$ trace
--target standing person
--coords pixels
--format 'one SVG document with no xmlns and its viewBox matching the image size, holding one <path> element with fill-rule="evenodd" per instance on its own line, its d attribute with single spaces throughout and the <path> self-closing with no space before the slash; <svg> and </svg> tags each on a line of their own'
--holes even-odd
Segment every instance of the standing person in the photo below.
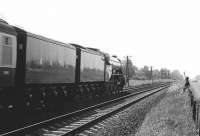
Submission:
<svg viewBox="0 0 200 136">
<path fill-rule="evenodd" d="M 185 92 L 186 89 L 189 89 L 190 85 L 189 81 L 189 77 L 186 77 L 185 81 L 185 85 L 183 91 Z"/>
</svg>

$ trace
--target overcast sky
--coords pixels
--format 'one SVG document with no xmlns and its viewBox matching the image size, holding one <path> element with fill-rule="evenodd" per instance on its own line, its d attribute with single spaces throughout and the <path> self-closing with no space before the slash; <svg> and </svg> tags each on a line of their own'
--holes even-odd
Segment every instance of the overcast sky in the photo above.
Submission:
<svg viewBox="0 0 200 136">
<path fill-rule="evenodd" d="M 42 35 L 60 41 L 68 43 L 76 43 L 85 46 L 97 48 L 112 54 L 115 54 L 121 58 L 127 55 L 131 56 L 134 64 L 139 67 L 146 65 L 159 69 L 163 67 L 171 69 L 179 69 L 182 73 L 186 71 L 187 75 L 194 77 L 196 74 L 200 74 L 200 4 L 200 0 L 97 0 L 31 0 L 0 0 L 0 17 L 8 21 L 10 24 L 19 26 L 30 32 Z"/>
</svg>

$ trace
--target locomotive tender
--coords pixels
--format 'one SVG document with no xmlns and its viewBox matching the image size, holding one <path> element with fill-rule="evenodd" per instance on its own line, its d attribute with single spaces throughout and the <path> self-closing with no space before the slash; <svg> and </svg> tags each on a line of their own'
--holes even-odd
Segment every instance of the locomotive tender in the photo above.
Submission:
<svg viewBox="0 0 200 136">
<path fill-rule="evenodd" d="M 61 105 L 65 100 L 69 100 L 79 96 L 79 97 L 92 98 L 108 94 L 119 93 L 122 89 L 125 83 L 122 71 L 121 61 L 117 58 L 111 57 L 106 53 L 104 53 L 96 49 L 82 47 L 82 46 L 74 44 L 67 44 L 63 43 L 27 32 L 26 31 L 11 25 L 0 19 L 0 109 L 10 109 L 27 108 L 25 107 L 34 108 L 43 106 L 48 107 Z"/>
</svg>

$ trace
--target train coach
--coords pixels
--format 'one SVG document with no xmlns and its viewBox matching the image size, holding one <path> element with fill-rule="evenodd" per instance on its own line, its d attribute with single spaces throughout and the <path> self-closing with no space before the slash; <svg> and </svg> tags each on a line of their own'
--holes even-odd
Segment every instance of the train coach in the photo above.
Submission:
<svg viewBox="0 0 200 136">
<path fill-rule="evenodd" d="M 115 57 L 111 57 L 106 53 L 101 52 L 97 49 L 90 48 L 86 48 L 76 44 L 68 44 L 60 42 L 37 35 L 27 32 L 24 30 L 8 24 L 8 23 L 0 19 L 0 93 L 0 109 L 15 109 L 30 108 L 32 109 L 40 107 L 47 107 L 51 108 L 62 104 L 66 100 L 75 99 L 73 98 L 80 97 L 89 98 L 102 97 L 107 94 L 115 94 L 120 92 L 125 84 L 122 71 L 121 61 Z"/>
</svg>

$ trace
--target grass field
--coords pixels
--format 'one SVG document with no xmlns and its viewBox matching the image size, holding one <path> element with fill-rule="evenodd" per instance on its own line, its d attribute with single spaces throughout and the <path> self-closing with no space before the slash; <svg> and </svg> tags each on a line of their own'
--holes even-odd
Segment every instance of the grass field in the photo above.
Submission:
<svg viewBox="0 0 200 136">
<path fill-rule="evenodd" d="M 151 84 L 152 82 L 152 80 L 130 80 L 129 82 L 130 86 L 134 86 L 144 84 Z M 158 82 L 166 82 L 170 80 L 166 79 L 163 79 L 161 80 L 153 80 L 153 83 Z"/>
<path fill-rule="evenodd" d="M 136 134 L 136 136 L 195 136 L 196 134 L 194 122 L 193 123 L 191 109 L 190 105 L 190 101 L 187 93 L 182 93 L 180 89 L 178 89 L 178 86 L 172 86 L 169 90 L 167 95 L 164 98 L 156 107 L 152 108 L 150 112 L 146 115 L 146 117 L 142 125 L 139 130 Z"/>
</svg>

